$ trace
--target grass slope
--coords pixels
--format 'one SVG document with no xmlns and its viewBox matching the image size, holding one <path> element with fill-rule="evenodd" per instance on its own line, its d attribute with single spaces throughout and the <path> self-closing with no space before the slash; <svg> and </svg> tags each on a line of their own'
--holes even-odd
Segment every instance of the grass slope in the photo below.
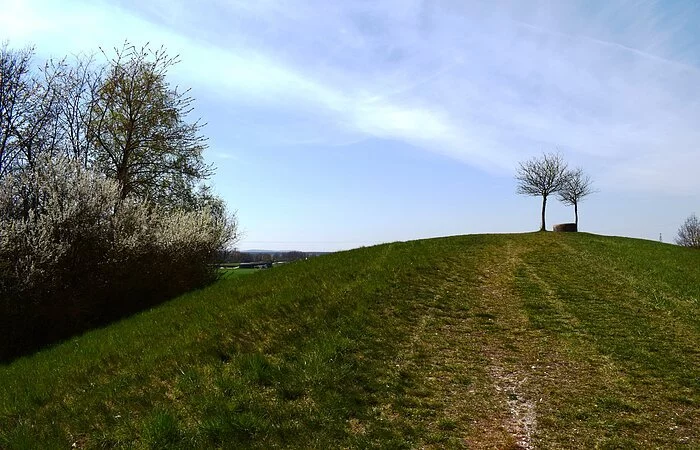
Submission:
<svg viewBox="0 0 700 450">
<path fill-rule="evenodd" d="M 0 448 L 132 447 L 173 448 L 301 447 L 306 448 L 388 447 L 393 448 L 653 448 L 700 448 L 700 252 L 652 242 L 581 234 L 542 233 L 521 235 L 475 235 L 390 244 L 329 255 L 239 277 L 234 276 L 128 319 L 0 367 Z"/>
</svg>

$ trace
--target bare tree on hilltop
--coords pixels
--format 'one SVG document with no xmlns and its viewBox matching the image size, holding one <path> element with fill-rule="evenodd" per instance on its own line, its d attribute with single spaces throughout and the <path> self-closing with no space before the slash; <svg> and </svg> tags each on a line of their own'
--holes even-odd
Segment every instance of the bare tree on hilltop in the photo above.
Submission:
<svg viewBox="0 0 700 450">
<path fill-rule="evenodd" d="M 567 178 L 567 165 L 560 153 L 550 153 L 548 154 L 543 154 L 541 158 L 533 158 L 524 162 L 520 162 L 515 177 L 518 182 L 517 193 L 522 195 L 537 196 L 542 196 L 541 223 L 540 231 L 546 231 L 545 215 L 547 200 L 550 195 L 560 192 L 565 186 Z"/>
<path fill-rule="evenodd" d="M 580 168 L 576 168 L 576 169 L 569 171 L 565 174 L 565 178 L 562 189 L 558 193 L 559 200 L 566 204 L 574 207 L 575 217 L 575 221 L 577 229 L 579 220 L 578 215 L 578 203 L 585 197 L 596 191 L 592 187 L 592 181 L 588 175 Z"/>
</svg>

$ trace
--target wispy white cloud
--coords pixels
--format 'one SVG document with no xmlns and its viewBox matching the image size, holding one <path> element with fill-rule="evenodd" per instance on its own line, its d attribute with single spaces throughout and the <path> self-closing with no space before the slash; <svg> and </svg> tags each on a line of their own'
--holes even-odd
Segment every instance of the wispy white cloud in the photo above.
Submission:
<svg viewBox="0 0 700 450">
<path fill-rule="evenodd" d="M 239 156 L 229 152 L 215 151 L 211 153 L 215 158 L 223 160 L 230 160 L 239 161 L 240 157 Z"/>
<path fill-rule="evenodd" d="M 525 2 L 503 0 L 491 2 L 425 1 L 347 2 L 264 0 L 253 2 L 208 1 L 191 10 L 184 2 L 122 2 L 119 7 L 83 2 L 13 2 L 1 23 L 11 37 L 53 39 L 81 49 L 122 41 L 127 34 L 132 41 L 162 43 L 183 58 L 175 77 L 244 106 L 304 117 L 308 124 L 303 133 L 290 129 L 288 141 L 335 145 L 374 137 L 401 141 L 493 171 L 509 174 L 518 159 L 559 147 L 575 162 L 591 168 L 598 179 L 612 189 L 688 191 L 700 189 L 700 179 L 687 169 L 699 165 L 700 56 L 693 54 L 687 23 L 700 14 L 691 2 L 669 19 L 662 12 L 663 2 Z"/>
</svg>

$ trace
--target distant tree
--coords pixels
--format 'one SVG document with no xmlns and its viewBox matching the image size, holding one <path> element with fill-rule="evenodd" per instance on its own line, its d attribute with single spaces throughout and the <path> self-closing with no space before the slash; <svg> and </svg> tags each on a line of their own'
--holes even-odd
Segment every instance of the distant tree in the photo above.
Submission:
<svg viewBox="0 0 700 450">
<path fill-rule="evenodd" d="M 551 195 L 560 192 L 564 187 L 566 181 L 567 165 L 563 159 L 562 155 L 558 153 L 550 153 L 548 154 L 543 154 L 541 158 L 533 158 L 524 162 L 520 162 L 515 177 L 518 182 L 517 193 L 522 195 L 537 196 L 542 196 L 541 223 L 540 231 L 546 231 L 545 216 L 547 198 Z"/>
<path fill-rule="evenodd" d="M 286 252 L 282 257 L 283 262 L 284 261 L 294 261 L 303 259 L 307 257 L 307 253 L 299 251 L 289 251 L 291 252 Z"/>
<path fill-rule="evenodd" d="M 576 168 L 565 173 L 564 177 L 565 179 L 562 189 L 558 193 L 559 200 L 568 205 L 574 206 L 575 216 L 575 222 L 578 230 L 578 224 L 579 220 L 578 215 L 578 203 L 585 197 L 594 192 L 592 185 L 592 181 L 588 175 L 580 168 Z"/>
<path fill-rule="evenodd" d="M 675 241 L 677 245 L 700 249 L 700 222 L 695 214 L 691 214 L 680 228 Z"/>
</svg>

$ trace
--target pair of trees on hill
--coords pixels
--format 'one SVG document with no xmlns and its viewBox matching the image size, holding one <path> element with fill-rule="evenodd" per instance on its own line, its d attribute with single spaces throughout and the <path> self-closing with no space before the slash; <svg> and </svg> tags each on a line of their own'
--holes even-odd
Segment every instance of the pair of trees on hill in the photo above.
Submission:
<svg viewBox="0 0 700 450">
<path fill-rule="evenodd" d="M 543 154 L 541 158 L 536 157 L 520 163 L 516 172 L 517 188 L 517 194 L 542 197 L 541 220 L 540 232 L 546 230 L 545 218 L 547 201 L 550 195 L 557 195 L 560 201 L 574 207 L 575 221 L 577 228 L 579 220 L 578 213 L 578 204 L 585 197 L 594 192 L 591 179 L 581 168 L 569 169 L 561 154 L 557 153 Z"/>
<path fill-rule="evenodd" d="M 208 282 L 217 274 L 211 264 L 218 251 L 237 238 L 236 216 L 227 214 L 223 201 L 212 194 L 204 183 L 213 169 L 204 163 L 202 152 L 206 147 L 206 138 L 201 135 L 201 123 L 186 120 L 192 109 L 192 98 L 167 82 L 166 73 L 178 61 L 161 49 L 139 48 L 126 44 L 98 64 L 96 56 L 46 63 L 39 71 L 31 68 L 33 49 L 13 50 L 6 44 L 0 46 L 0 328 L 4 333 L 0 345 L 0 359 L 139 309 Z"/>
</svg>

